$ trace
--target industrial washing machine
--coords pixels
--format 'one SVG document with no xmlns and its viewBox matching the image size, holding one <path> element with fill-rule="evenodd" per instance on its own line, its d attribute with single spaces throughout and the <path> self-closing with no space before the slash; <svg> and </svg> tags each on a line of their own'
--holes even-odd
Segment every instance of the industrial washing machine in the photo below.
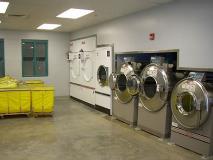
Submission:
<svg viewBox="0 0 213 160">
<path fill-rule="evenodd" d="M 162 138 L 168 137 L 170 136 L 171 126 L 171 109 L 169 103 L 169 99 L 172 87 L 173 85 L 174 87 L 175 78 L 174 80 L 173 75 L 172 68 L 175 66 L 172 64 L 164 63 L 164 57 L 152 57 L 151 59 L 151 63 L 146 66 L 141 73 L 140 77 L 141 79 L 141 87 L 139 95 L 138 119 L 137 127 L 150 133 Z"/>
<path fill-rule="evenodd" d="M 133 96 L 135 95 L 130 94 L 129 90 L 127 87 L 127 82 L 130 78 L 135 76 L 135 68 L 137 67 L 135 63 L 128 61 L 130 62 L 125 62 L 123 65 L 122 64 L 118 73 L 113 73 L 111 74 L 109 79 L 110 87 L 112 90 L 112 96 L 113 94 L 112 103 L 112 115 L 117 118 L 117 119 L 126 123 L 132 126 L 137 124 L 137 116 L 138 100 L 138 96 Z"/>
<path fill-rule="evenodd" d="M 213 155 L 213 113 L 212 109 L 213 103 L 213 92 L 212 85 L 206 82 L 209 82 L 207 74 L 191 72 L 189 75 L 189 77 L 182 80 L 177 83 L 172 92 L 171 99 L 171 107 L 173 115 L 172 123 L 171 136 L 171 141 L 178 145 L 208 157 Z"/>
<path fill-rule="evenodd" d="M 113 60 L 112 62 L 113 56 L 113 50 L 112 46 L 105 46 L 103 47 L 98 47 L 96 51 L 95 68 L 97 74 L 94 76 L 96 76 L 95 79 L 96 80 L 95 85 L 95 101 L 96 109 L 98 105 L 99 106 L 108 111 L 105 111 L 111 115 L 112 113 L 112 97 L 111 90 L 109 86 L 109 76 L 112 72 Z"/>
</svg>

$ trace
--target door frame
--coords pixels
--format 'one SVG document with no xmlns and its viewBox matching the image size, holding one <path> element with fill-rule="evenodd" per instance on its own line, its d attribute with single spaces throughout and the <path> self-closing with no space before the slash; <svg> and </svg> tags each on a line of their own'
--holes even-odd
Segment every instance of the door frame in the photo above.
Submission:
<svg viewBox="0 0 213 160">
<path fill-rule="evenodd" d="M 5 54 L 4 43 L 4 39 L 2 38 L 0 38 L 0 43 L 3 43 L 3 49 L 2 47 L 3 53 L 3 76 L 5 76 Z"/>
</svg>

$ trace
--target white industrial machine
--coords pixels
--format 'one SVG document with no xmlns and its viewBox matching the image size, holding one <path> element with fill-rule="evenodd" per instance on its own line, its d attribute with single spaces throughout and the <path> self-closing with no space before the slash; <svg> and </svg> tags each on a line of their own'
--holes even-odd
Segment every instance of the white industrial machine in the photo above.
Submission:
<svg viewBox="0 0 213 160">
<path fill-rule="evenodd" d="M 172 79 L 172 74 L 171 69 L 173 65 L 165 63 L 164 62 L 164 57 L 152 57 L 151 64 L 147 65 L 143 70 L 140 75 L 141 81 L 141 87 L 139 95 L 140 103 L 139 101 L 138 114 L 138 122 L 137 124 L 138 128 L 139 128 L 148 132 L 162 138 L 168 137 L 170 136 L 171 126 L 171 116 L 172 116 L 170 107 L 169 103 L 169 99 L 171 91 L 172 86 L 174 86 L 174 79 Z"/>
<path fill-rule="evenodd" d="M 97 37 L 94 36 L 86 38 L 71 41 L 70 46 L 69 60 L 70 62 L 70 96 L 78 99 L 93 105 L 95 105 L 95 73 L 94 69 L 95 65 L 95 58 L 96 42 L 96 38 Z"/>
<path fill-rule="evenodd" d="M 109 79 L 110 83 L 110 88 L 111 88 L 113 92 L 112 105 L 112 115 L 118 119 L 119 120 L 131 125 L 136 125 L 137 121 L 138 98 L 138 97 L 136 94 L 135 96 L 130 93 L 128 88 L 127 86 L 127 82 L 130 77 L 136 76 L 134 69 L 135 67 L 134 62 L 132 62 L 128 61 L 130 62 L 125 62 L 117 71 L 117 73 L 115 73 L 111 74 Z"/>
<path fill-rule="evenodd" d="M 211 84 L 207 83 L 208 80 L 204 73 L 200 73 L 190 72 L 189 77 L 182 80 L 177 83 L 172 92 L 171 99 L 171 106 L 173 115 L 171 137 L 171 141 L 178 145 L 198 153 L 207 156 L 213 156 L 213 113 L 212 109 L 213 105 L 213 89 Z"/>
<path fill-rule="evenodd" d="M 95 72 L 96 70 L 95 78 L 96 82 L 95 83 L 95 101 L 96 107 L 98 106 L 102 107 L 107 110 L 107 113 L 112 114 L 112 97 L 111 90 L 109 86 L 109 76 L 112 72 L 113 60 L 113 50 L 112 46 L 103 46 L 105 47 L 101 47 L 97 48 L 96 52 L 95 65 Z"/>
</svg>

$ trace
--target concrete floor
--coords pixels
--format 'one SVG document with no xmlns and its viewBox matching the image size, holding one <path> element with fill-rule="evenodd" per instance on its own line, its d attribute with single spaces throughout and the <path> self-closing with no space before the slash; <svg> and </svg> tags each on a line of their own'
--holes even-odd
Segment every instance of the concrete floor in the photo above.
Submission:
<svg viewBox="0 0 213 160">
<path fill-rule="evenodd" d="M 94 110 L 81 103 L 68 99 L 62 99 L 56 101 L 54 117 L 32 118 L 20 118 L 0 119 L 0 159 L 3 160 L 197 160 L 202 158 L 198 155 L 190 151 L 184 149 L 180 147 L 168 145 L 165 141 L 162 141 L 155 137 L 141 131 L 136 131 L 125 124 L 114 120 L 104 114 Z"/>
</svg>

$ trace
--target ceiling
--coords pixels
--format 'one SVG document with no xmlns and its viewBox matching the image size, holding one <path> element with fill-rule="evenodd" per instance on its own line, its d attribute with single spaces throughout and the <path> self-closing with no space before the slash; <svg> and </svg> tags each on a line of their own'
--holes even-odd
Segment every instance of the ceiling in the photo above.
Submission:
<svg viewBox="0 0 213 160">
<path fill-rule="evenodd" d="M 44 23 L 55 23 L 63 25 L 53 31 L 67 32 L 71 32 L 94 25 L 100 23 L 107 21 L 136 12 L 146 9 L 154 7 L 171 1 L 173 0 L 4 0 L 11 2 L 5 14 L 0 14 L 0 19 L 2 22 L 0 25 L 0 29 L 26 30 L 35 30 L 40 25 Z M 79 19 L 71 20 L 73 19 L 66 19 L 56 18 L 56 16 L 69 8 L 90 9 L 95 11 L 95 12 L 83 17 Z"/>
</svg>

